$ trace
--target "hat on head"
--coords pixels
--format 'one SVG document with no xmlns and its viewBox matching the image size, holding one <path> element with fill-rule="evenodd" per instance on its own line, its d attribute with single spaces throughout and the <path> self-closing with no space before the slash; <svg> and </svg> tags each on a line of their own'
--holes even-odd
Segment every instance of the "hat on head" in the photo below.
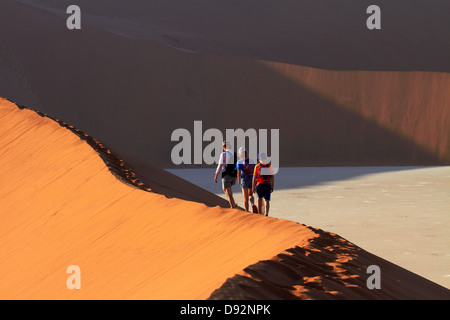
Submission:
<svg viewBox="0 0 450 320">
<path fill-rule="evenodd" d="M 238 153 L 241 158 L 244 158 L 245 156 L 246 151 L 245 147 L 241 147 L 240 149 L 239 147 Z"/>
<path fill-rule="evenodd" d="M 269 162 L 267 158 L 267 155 L 264 153 L 259 153 L 258 155 L 258 159 L 261 164 L 268 164 Z"/>
</svg>

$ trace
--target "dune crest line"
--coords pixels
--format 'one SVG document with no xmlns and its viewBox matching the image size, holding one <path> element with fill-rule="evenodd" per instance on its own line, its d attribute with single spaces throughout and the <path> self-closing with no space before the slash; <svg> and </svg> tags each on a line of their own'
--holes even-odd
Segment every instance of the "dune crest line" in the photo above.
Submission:
<svg viewBox="0 0 450 320">
<path fill-rule="evenodd" d="M 2 263 L 0 267 L 1 297 L 12 299 L 205 299 L 227 279 L 249 265 L 263 259 L 268 259 L 288 248 L 305 242 L 315 234 L 299 224 L 285 220 L 268 219 L 255 215 L 245 214 L 240 211 L 207 206 L 201 203 L 168 197 L 125 184 L 110 173 L 106 164 L 86 141 L 48 117 L 43 117 L 31 110 L 19 108 L 14 104 L 2 98 L 0 105 L 1 182 L 0 201 L 2 211 L 0 222 L 2 226 L 0 252 Z M 81 290 L 68 290 L 66 286 L 67 275 L 66 268 L 70 265 L 79 265 L 82 276 Z"/>
</svg>

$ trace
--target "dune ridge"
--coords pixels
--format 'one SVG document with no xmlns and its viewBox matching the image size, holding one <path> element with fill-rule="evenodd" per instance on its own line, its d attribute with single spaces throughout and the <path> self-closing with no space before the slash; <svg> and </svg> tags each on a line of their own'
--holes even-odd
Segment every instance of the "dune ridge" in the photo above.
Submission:
<svg viewBox="0 0 450 320">
<path fill-rule="evenodd" d="M 336 235 L 289 221 L 262 217 L 240 211 L 207 206 L 201 203 L 173 198 L 151 192 L 139 183 L 133 185 L 133 175 L 122 175 L 122 180 L 113 175 L 100 154 L 109 150 L 96 150 L 77 134 L 76 130 L 26 108 L 20 108 L 8 100 L 0 99 L 0 147 L 2 151 L 0 182 L 0 223 L 2 227 L 0 235 L 0 297 L 4 299 L 140 299 L 279 298 L 294 297 L 304 299 L 333 298 L 434 298 L 450 298 L 449 290 L 386 262 L 381 265 L 388 276 L 383 284 L 383 290 L 378 293 L 363 287 L 366 265 L 382 261 Z M 66 267 L 74 264 L 81 268 L 81 290 L 68 290 Z M 254 285 L 250 295 L 241 285 L 228 287 L 234 278 L 243 276 L 252 281 L 248 276 L 258 279 L 259 287 Z M 127 172 L 125 167 L 116 172 Z M 291 277 L 296 272 L 301 278 Z"/>
<path fill-rule="evenodd" d="M 120 152 L 122 157 L 118 157 L 118 152 L 114 151 L 108 146 L 79 129 L 60 120 L 36 110 L 19 105 L 16 105 L 21 109 L 27 109 L 35 112 L 42 117 L 46 117 L 56 122 L 61 126 L 66 128 L 88 143 L 99 155 L 103 160 L 112 174 L 121 181 L 132 185 L 143 190 L 163 194 L 167 197 L 176 197 L 182 199 L 195 201 L 204 203 L 210 206 L 214 206 L 218 205 L 225 208 L 229 207 L 228 202 L 222 198 L 195 185 L 168 173 L 164 170 L 158 168 L 147 163 L 143 163 L 142 160 L 124 152 Z M 178 189 L 183 189 L 183 193 L 172 187 L 173 185 L 177 185 Z M 139 173 L 134 170 L 135 166 L 139 169 Z M 128 159 L 124 162 L 124 156 Z"/>
<path fill-rule="evenodd" d="M 26 109 L 20 109 L 10 102 L 2 99 L 0 105 L 1 183 L 1 219 L 0 269 L 1 297 L 7 299 L 94 299 L 98 298 L 193 299 L 204 299 L 227 278 L 262 257 L 269 259 L 286 248 L 305 242 L 315 234 L 295 223 L 245 214 L 240 211 L 211 207 L 195 202 L 168 198 L 122 182 L 112 175 L 103 160 L 86 142 L 53 120 Z M 73 264 L 79 265 L 82 273 L 82 289 L 77 291 L 68 290 L 66 286 L 66 267 Z"/>
</svg>

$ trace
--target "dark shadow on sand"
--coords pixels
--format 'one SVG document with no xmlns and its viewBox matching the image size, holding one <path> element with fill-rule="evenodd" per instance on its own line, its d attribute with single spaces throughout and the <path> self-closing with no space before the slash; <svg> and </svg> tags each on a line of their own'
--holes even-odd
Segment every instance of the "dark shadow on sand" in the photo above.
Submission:
<svg viewBox="0 0 450 320">
<path fill-rule="evenodd" d="M 425 167 L 409 166 L 357 166 L 353 167 L 281 167 L 275 177 L 276 190 L 299 188 L 326 184 L 338 181 L 342 181 L 366 175 L 382 173 L 403 171 L 408 170 L 422 169 Z M 220 194 L 223 193 L 220 186 L 213 183 L 213 179 L 215 168 L 184 169 L 165 169 L 169 172 L 198 186 L 211 192 Z M 236 185 L 232 187 L 234 192 L 241 192 L 240 187 Z"/>
<path fill-rule="evenodd" d="M 261 261 L 244 269 L 245 274 L 239 274 L 227 279 L 222 286 L 213 292 L 208 299 L 217 300 L 295 300 L 299 299 L 338 300 L 413 300 L 450 299 L 450 290 L 370 253 L 351 243 L 339 236 L 319 229 L 307 227 L 319 235 L 306 246 L 288 249 L 271 260 Z M 367 273 L 368 267 L 374 264 L 380 268 L 381 289 L 368 289 L 367 280 L 372 273 Z"/>
</svg>

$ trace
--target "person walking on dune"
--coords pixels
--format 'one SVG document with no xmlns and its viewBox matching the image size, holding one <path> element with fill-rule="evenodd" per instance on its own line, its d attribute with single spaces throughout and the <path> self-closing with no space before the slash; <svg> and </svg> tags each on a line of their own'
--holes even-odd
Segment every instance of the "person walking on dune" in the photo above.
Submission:
<svg viewBox="0 0 450 320">
<path fill-rule="evenodd" d="M 252 188 L 252 193 L 257 193 L 258 197 L 258 210 L 260 214 L 264 214 L 265 211 L 265 217 L 269 214 L 271 194 L 274 188 L 274 177 L 273 170 L 270 163 L 267 158 L 266 153 L 260 153 L 258 156 L 259 163 L 255 166 L 254 170 Z M 264 210 L 263 205 L 263 199 L 265 203 L 265 210 Z"/>
<path fill-rule="evenodd" d="M 222 188 L 228 199 L 231 208 L 236 208 L 237 206 L 233 197 L 232 186 L 236 183 L 237 175 L 236 165 L 237 161 L 237 157 L 235 152 L 231 148 L 228 142 L 224 141 L 222 145 L 223 149 L 223 152 L 220 156 L 218 165 L 215 173 L 214 182 L 217 183 L 218 174 L 222 173 Z"/>
<path fill-rule="evenodd" d="M 237 162 L 236 166 L 239 185 L 241 186 L 243 194 L 244 200 L 244 206 L 246 211 L 249 212 L 249 199 L 252 205 L 253 212 L 257 212 L 252 191 L 253 174 L 255 165 L 256 164 L 253 160 L 249 159 L 248 153 L 243 146 L 238 151 L 239 160 Z"/>
</svg>

